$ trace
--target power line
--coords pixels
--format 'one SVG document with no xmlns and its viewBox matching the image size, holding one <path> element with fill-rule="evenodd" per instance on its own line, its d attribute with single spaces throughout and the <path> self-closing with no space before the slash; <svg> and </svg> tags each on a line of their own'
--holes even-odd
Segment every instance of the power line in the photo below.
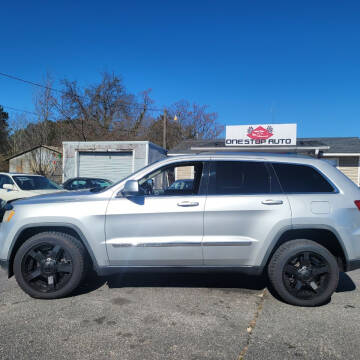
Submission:
<svg viewBox="0 0 360 360">
<path fill-rule="evenodd" d="M 32 112 L 27 110 L 19 109 L 5 105 L 0 105 L 7 109 L 14 111 L 26 113 L 34 115 L 39 115 L 37 114 L 34 112 Z"/>
<path fill-rule="evenodd" d="M 15 80 L 28 84 L 39 87 L 47 89 L 53 91 L 61 93 L 65 93 L 64 91 L 46 86 L 38 83 L 20 78 L 9 74 L 7 74 L 0 72 L 0 75 L 6 77 L 10 79 Z"/>
<path fill-rule="evenodd" d="M 66 94 L 66 91 L 50 87 L 28 80 L 12 75 L 0 72 L 0 75 L 7 78 L 21 82 L 34 86 L 35 86 L 63 94 Z M 124 102 L 124 104 L 118 104 L 119 107 L 124 106 L 122 107 L 131 106 L 136 109 L 143 110 L 144 106 L 135 106 L 131 103 L 127 102 L 128 103 Z M 147 108 L 147 110 L 152 111 L 163 111 L 163 109 L 155 108 Z M 78 96 L 81 98 L 86 98 L 83 96 Z"/>
<path fill-rule="evenodd" d="M 34 112 L 22 109 L 20 109 L 12 107 L 5 105 L 0 105 L 2 106 L 6 109 L 8 109 L 14 111 L 25 113 L 37 116 L 39 116 L 40 115 Z M 59 121 L 58 120 L 50 118 L 47 118 L 47 120 L 55 122 Z"/>
</svg>

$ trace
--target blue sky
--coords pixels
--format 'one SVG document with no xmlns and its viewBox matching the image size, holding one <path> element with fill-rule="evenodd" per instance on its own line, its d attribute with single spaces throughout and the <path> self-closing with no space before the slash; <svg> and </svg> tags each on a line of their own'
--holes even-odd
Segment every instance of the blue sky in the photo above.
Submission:
<svg viewBox="0 0 360 360">
<path fill-rule="evenodd" d="M 156 108 L 182 99 L 210 105 L 210 110 L 218 112 L 220 122 L 224 124 L 285 123 L 298 123 L 298 136 L 360 136 L 360 3 L 355 1 L 196 1 L 89 1 L 6 1 L 1 4 L 0 51 L 0 71 L 41 83 L 47 71 L 58 81 L 65 77 L 76 80 L 84 86 L 98 80 L 102 71 L 112 71 L 122 75 L 129 90 L 136 93 L 151 87 Z M 0 104 L 33 111 L 34 89 L 30 86 L 0 77 Z"/>
</svg>

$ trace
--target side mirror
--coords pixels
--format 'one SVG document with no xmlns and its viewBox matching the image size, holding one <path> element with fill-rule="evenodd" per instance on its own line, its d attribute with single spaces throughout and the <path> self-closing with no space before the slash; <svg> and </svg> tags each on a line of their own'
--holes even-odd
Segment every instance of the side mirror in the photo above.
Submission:
<svg viewBox="0 0 360 360">
<path fill-rule="evenodd" d="M 122 191 L 123 196 L 127 197 L 131 196 L 135 196 L 140 195 L 140 191 L 138 181 L 134 180 L 128 180 L 125 184 L 125 185 Z"/>
<path fill-rule="evenodd" d="M 14 191 L 16 190 L 15 185 L 11 184 L 3 184 L 3 189 L 10 191 Z"/>
</svg>

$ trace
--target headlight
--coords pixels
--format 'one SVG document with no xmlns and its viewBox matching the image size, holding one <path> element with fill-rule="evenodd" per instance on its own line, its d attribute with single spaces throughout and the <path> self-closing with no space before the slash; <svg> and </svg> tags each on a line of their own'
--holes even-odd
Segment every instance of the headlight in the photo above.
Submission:
<svg viewBox="0 0 360 360">
<path fill-rule="evenodd" d="M 15 211 L 13 210 L 10 210 L 6 211 L 3 218 L 3 222 L 10 222 L 10 221 L 13 217 L 15 215 Z"/>
<path fill-rule="evenodd" d="M 2 221 L 5 222 L 9 222 L 15 214 L 15 211 L 13 210 L 13 206 L 5 201 L 0 199 L 0 216 L 2 217 Z M 1 222 L 1 217 L 0 220 Z M 3 218 L 2 216 L 3 214 Z"/>
</svg>

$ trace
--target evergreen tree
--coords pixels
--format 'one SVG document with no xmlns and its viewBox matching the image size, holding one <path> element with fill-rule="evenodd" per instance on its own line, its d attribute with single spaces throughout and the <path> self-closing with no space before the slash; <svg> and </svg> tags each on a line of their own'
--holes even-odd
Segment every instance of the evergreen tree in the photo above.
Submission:
<svg viewBox="0 0 360 360">
<path fill-rule="evenodd" d="M 9 153 L 8 152 L 8 140 L 9 134 L 8 121 L 9 117 L 8 113 L 4 111 L 3 107 L 0 104 L 0 153 L 5 154 Z"/>
</svg>

